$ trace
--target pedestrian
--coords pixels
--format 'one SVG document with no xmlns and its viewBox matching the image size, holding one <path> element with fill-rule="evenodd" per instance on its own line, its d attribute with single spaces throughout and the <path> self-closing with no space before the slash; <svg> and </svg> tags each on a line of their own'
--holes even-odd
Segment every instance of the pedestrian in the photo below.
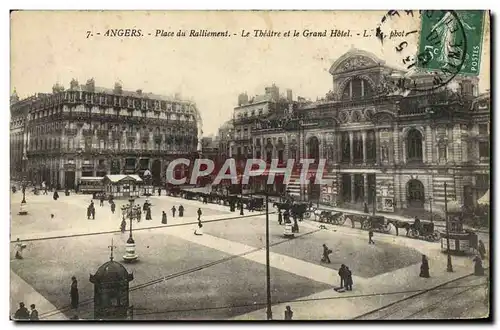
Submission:
<svg viewBox="0 0 500 330">
<path fill-rule="evenodd" d="M 161 187 L 159 187 L 158 190 L 158 196 L 161 196 Z"/>
<path fill-rule="evenodd" d="M 241 201 L 240 206 L 240 216 L 243 216 L 244 214 L 244 205 Z"/>
<path fill-rule="evenodd" d="M 104 204 L 104 195 L 105 194 L 101 193 L 100 198 L 100 206 L 102 207 Z"/>
<path fill-rule="evenodd" d="M 278 209 L 278 221 L 279 225 L 282 225 L 283 219 L 282 212 L 281 214 L 281 209 Z"/>
<path fill-rule="evenodd" d="M 175 217 L 176 209 L 174 205 L 171 210 L 172 212 L 172 216 Z"/>
<path fill-rule="evenodd" d="M 323 244 L 323 256 L 322 261 L 327 263 L 331 263 L 331 261 L 329 257 L 329 253 L 330 254 L 333 252 L 325 245 L 327 244 Z"/>
<path fill-rule="evenodd" d="M 353 280 L 352 279 L 352 273 L 348 267 L 346 265 L 345 270 L 345 287 L 346 291 L 352 291 Z"/>
<path fill-rule="evenodd" d="M 365 201 L 364 206 L 364 213 L 369 213 L 369 211 L 367 203 Z"/>
<path fill-rule="evenodd" d="M 473 259 L 474 263 L 474 275 L 477 276 L 484 276 L 484 269 L 482 263 L 482 258 L 479 256 L 477 256 Z"/>
<path fill-rule="evenodd" d="M 35 304 L 31 304 L 30 307 L 31 307 L 30 320 L 33 321 L 38 321 L 39 319 L 38 312 L 35 307 Z"/>
<path fill-rule="evenodd" d="M 425 278 L 429 278 L 430 276 L 429 271 L 429 267 L 428 260 L 426 256 L 427 255 L 422 255 L 422 262 L 420 268 L 420 275 L 418 276 Z"/>
<path fill-rule="evenodd" d="M 179 217 L 183 217 L 184 213 L 184 208 L 181 204 L 179 207 Z"/>
<path fill-rule="evenodd" d="M 482 240 L 479 240 L 478 245 L 478 251 L 480 254 L 481 259 L 484 260 L 486 253 L 485 245 L 484 244 Z"/>
<path fill-rule="evenodd" d="M 198 223 L 198 227 L 195 231 L 194 234 L 197 235 L 203 235 L 203 230 L 202 228 L 203 226 L 201 222 Z"/>
<path fill-rule="evenodd" d="M 167 216 L 165 212 L 166 211 L 162 211 L 162 219 L 161 223 L 163 224 L 167 224 Z"/>
<path fill-rule="evenodd" d="M 373 231 L 371 228 L 369 231 L 369 242 L 367 243 L 371 244 L 375 244 L 375 243 L 372 238 L 373 238 Z"/>
<path fill-rule="evenodd" d="M 30 315 L 28 310 L 25 306 L 23 302 L 20 302 L 19 305 L 19 309 L 15 312 L 14 317 L 14 319 L 19 320 L 26 320 L 30 319 Z"/>
<path fill-rule="evenodd" d="M 152 220 L 151 213 L 151 208 L 149 204 L 146 210 L 146 220 Z"/>
<path fill-rule="evenodd" d="M 70 288 L 71 307 L 74 309 L 78 308 L 79 303 L 79 299 L 78 284 L 77 280 L 75 276 L 72 276 L 71 281 L 72 279 L 71 290 Z"/>
<path fill-rule="evenodd" d="M 338 272 L 338 273 L 340 277 L 340 288 L 341 288 L 345 287 L 346 277 L 346 265 L 344 264 L 342 264 Z"/>
<path fill-rule="evenodd" d="M 92 214 L 91 208 L 90 204 L 87 208 L 87 217 L 89 221 Z"/>
<path fill-rule="evenodd" d="M 44 191 L 43 195 L 44 193 L 44 195 L 48 195 L 47 186 L 44 180 L 42 183 L 42 188 Z"/>
<path fill-rule="evenodd" d="M 15 257 L 17 259 L 23 259 L 23 251 L 25 247 L 26 249 L 26 245 L 21 242 L 19 238 L 17 238 L 15 246 L 16 250 Z"/>
<path fill-rule="evenodd" d="M 59 197 L 57 190 L 54 190 L 53 197 L 54 200 L 56 201 Z"/>
<path fill-rule="evenodd" d="M 201 221 L 201 218 L 202 212 L 200 207 L 197 212 L 198 218 L 198 219 L 196 220 Z"/>
<path fill-rule="evenodd" d="M 120 228 L 122 233 L 125 233 L 126 227 L 126 222 L 124 217 L 123 216 Z"/>
<path fill-rule="evenodd" d="M 292 232 L 297 233 L 299 232 L 299 228 L 298 223 L 296 218 L 294 216 L 294 224 L 292 228 Z"/>
<path fill-rule="evenodd" d="M 290 306 L 288 306 L 290 305 L 286 306 L 286 309 L 284 313 L 284 320 L 292 320 L 293 318 L 293 311 L 292 311 Z"/>
<path fill-rule="evenodd" d="M 114 202 L 115 201 L 111 201 L 110 207 L 111 209 L 112 214 L 113 214 L 115 213 L 116 205 Z"/>
</svg>

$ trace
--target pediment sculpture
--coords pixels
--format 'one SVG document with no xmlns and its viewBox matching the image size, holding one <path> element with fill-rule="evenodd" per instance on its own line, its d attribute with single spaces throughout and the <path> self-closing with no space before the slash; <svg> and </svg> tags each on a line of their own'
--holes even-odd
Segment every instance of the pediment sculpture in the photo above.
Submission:
<svg viewBox="0 0 500 330">
<path fill-rule="evenodd" d="M 372 60 L 366 57 L 362 56 L 357 56 L 348 59 L 343 62 L 339 67 L 337 71 L 338 72 L 342 72 L 351 71 L 371 66 L 375 65 L 376 63 Z"/>
</svg>

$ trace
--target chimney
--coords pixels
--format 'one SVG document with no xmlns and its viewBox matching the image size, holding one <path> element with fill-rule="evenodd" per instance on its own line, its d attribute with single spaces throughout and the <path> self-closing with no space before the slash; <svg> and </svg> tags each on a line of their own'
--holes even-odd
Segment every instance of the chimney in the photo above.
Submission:
<svg viewBox="0 0 500 330">
<path fill-rule="evenodd" d="M 293 96 L 292 91 L 291 89 L 287 89 L 286 91 L 287 95 L 286 93 L 286 98 L 288 102 L 292 102 L 293 100 Z"/>
<path fill-rule="evenodd" d="M 239 93 L 238 100 L 238 106 L 245 105 L 243 104 L 248 104 L 249 100 L 247 93 L 241 93 L 240 95 Z"/>
<path fill-rule="evenodd" d="M 142 89 L 137 89 L 136 92 L 138 95 L 142 95 Z"/>
</svg>

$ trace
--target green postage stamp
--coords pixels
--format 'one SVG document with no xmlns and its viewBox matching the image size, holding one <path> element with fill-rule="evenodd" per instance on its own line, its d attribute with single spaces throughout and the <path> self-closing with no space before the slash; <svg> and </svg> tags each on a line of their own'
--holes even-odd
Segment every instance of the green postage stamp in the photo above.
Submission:
<svg viewBox="0 0 500 330">
<path fill-rule="evenodd" d="M 484 17 L 487 11 L 479 10 L 460 10 L 456 11 L 434 10 L 423 11 L 421 18 L 421 31 L 418 52 L 418 58 L 417 63 L 418 67 L 429 70 L 440 70 L 448 74 L 478 75 L 480 70 L 482 48 Z"/>
</svg>

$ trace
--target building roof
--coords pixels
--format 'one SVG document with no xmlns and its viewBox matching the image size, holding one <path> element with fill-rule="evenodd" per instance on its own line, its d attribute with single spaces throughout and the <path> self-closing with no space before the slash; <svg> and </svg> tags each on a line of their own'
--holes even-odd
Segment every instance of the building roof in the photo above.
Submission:
<svg viewBox="0 0 500 330">
<path fill-rule="evenodd" d="M 105 178 L 106 178 L 112 182 L 116 183 L 123 180 L 127 178 L 132 179 L 137 182 L 142 182 L 142 179 L 137 175 L 128 175 L 120 174 L 116 174 L 114 175 L 106 175 Z"/>
<path fill-rule="evenodd" d="M 100 282 L 98 283 L 109 282 L 118 282 L 126 280 L 130 282 L 133 278 L 133 275 L 128 273 L 125 267 L 121 264 L 112 260 L 105 263 L 99 267 L 95 274 L 96 275 L 91 275 L 90 280 L 93 283 Z"/>
</svg>

